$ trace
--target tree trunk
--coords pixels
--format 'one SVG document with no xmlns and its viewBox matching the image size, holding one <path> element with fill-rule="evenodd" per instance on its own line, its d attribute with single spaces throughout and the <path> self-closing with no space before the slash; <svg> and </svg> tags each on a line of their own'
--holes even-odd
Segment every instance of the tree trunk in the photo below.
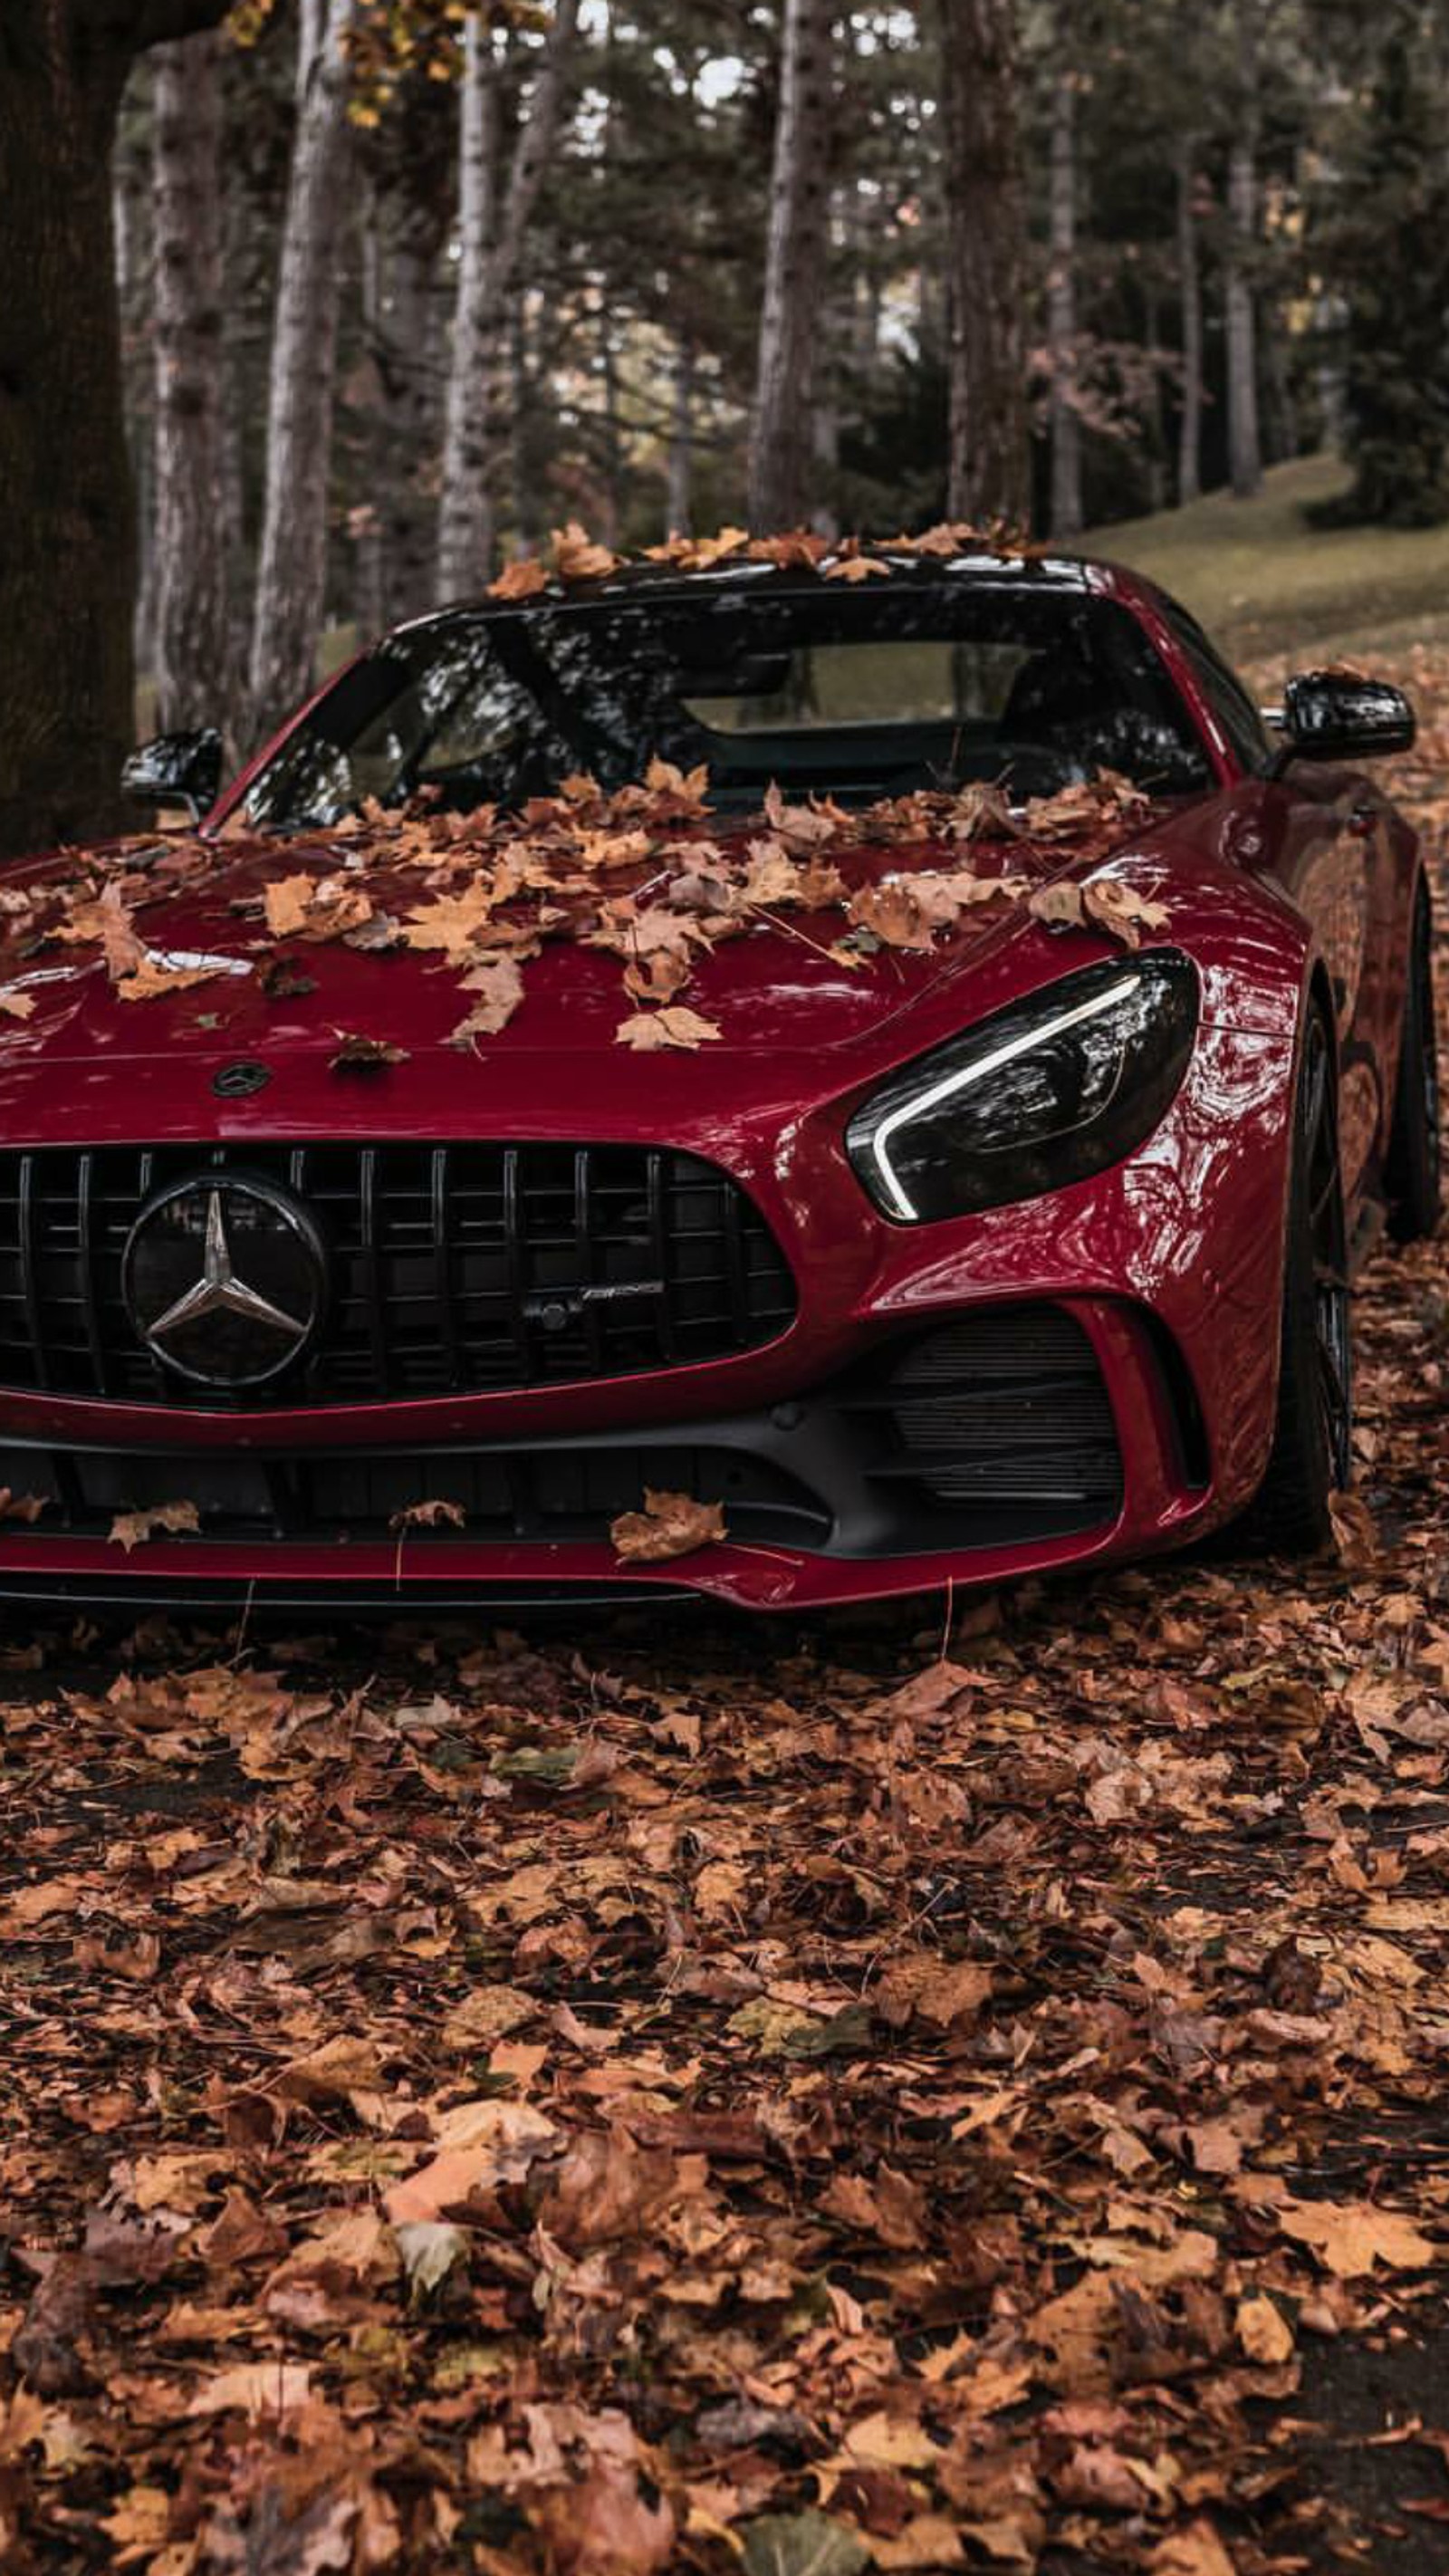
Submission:
<svg viewBox="0 0 1449 2576">
<path fill-rule="evenodd" d="M 1059 71 L 1053 85 L 1050 152 L 1049 255 L 1047 308 L 1050 375 L 1051 483 L 1051 534 L 1069 540 L 1080 533 L 1083 525 L 1080 418 L 1077 407 L 1076 288 L 1076 80 L 1071 70 Z"/>
<path fill-rule="evenodd" d="M 950 363 L 949 509 L 954 517 L 979 523 L 997 518 L 1021 525 L 1029 511 L 1030 463 L 1025 383 L 1026 217 L 1020 145 L 1016 32 L 1013 0 L 938 0 L 942 51 L 941 107 L 947 212 Z"/>
<path fill-rule="evenodd" d="M 1239 132 L 1230 149 L 1228 179 L 1230 246 L 1224 274 L 1229 463 L 1232 488 L 1236 497 L 1248 498 L 1259 489 L 1262 474 L 1258 408 L 1255 310 L 1250 271 L 1255 231 L 1257 190 L 1254 143 L 1250 135 Z"/>
<path fill-rule="evenodd" d="M 220 35 L 207 32 L 162 49 L 157 56 L 154 100 L 155 494 L 156 605 L 154 649 L 159 728 L 225 723 L 231 712 L 225 457 L 220 356 L 225 295 L 221 184 Z"/>
<path fill-rule="evenodd" d="M 676 349 L 673 379 L 674 408 L 669 449 L 665 537 L 691 534 L 694 437 L 694 386 L 696 355 L 692 340 L 682 337 Z"/>
<path fill-rule="evenodd" d="M 249 674 L 249 720 L 252 739 L 264 738 L 292 709 L 311 686 L 325 606 L 333 392 L 340 278 L 339 254 L 350 152 L 345 41 L 355 0 L 320 0 L 315 10 L 304 10 L 299 55 L 299 103 L 281 245 L 268 400 L 266 476 Z"/>
<path fill-rule="evenodd" d="M 6 0 L 0 27 L 0 376 L 0 485 L 5 509 L 0 581 L 0 853 L 13 854 L 94 834 L 122 821 L 118 773 L 134 729 L 132 638 L 133 524 L 122 403 L 110 161 L 121 89 L 135 53 L 220 15 L 222 0 L 152 0 L 124 15 L 86 0 Z"/>
<path fill-rule="evenodd" d="M 1177 499 L 1180 507 L 1199 498 L 1203 380 L 1202 297 L 1195 203 L 1194 138 L 1184 137 L 1177 150 L 1175 178 L 1178 282 L 1181 310 L 1182 359 L 1181 404 L 1179 419 Z"/>
<path fill-rule="evenodd" d="M 784 0 L 764 290 L 760 325 L 748 512 L 753 526 L 765 532 L 801 525 L 811 504 L 815 462 L 812 417 L 815 343 L 820 324 L 827 255 L 828 157 L 831 129 L 835 0 Z"/>
<path fill-rule="evenodd" d="M 384 260 L 381 211 L 377 189 L 369 184 L 364 193 L 360 245 L 360 296 L 364 359 L 376 389 L 366 408 L 361 444 L 365 494 L 356 523 L 354 569 L 354 614 L 359 641 L 374 638 L 385 626 L 387 522 L 382 499 L 393 465 L 387 435 L 382 350 L 384 327 Z"/>
<path fill-rule="evenodd" d="M 475 12 L 467 18 L 460 122 L 459 270 L 447 394 L 436 591 L 439 602 L 475 593 L 486 584 L 492 569 L 495 488 L 503 447 L 499 392 L 504 314 L 528 226 L 552 154 L 570 66 L 579 0 L 556 0 L 536 79 L 525 103 L 502 204 L 496 204 L 496 69 L 491 32 Z"/>
</svg>

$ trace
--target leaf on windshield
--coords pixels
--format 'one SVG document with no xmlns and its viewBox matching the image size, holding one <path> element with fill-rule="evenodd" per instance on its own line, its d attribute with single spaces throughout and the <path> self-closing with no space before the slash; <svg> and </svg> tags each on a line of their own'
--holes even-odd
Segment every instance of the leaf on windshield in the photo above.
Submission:
<svg viewBox="0 0 1449 2576">
<path fill-rule="evenodd" d="M 616 1031 L 616 1041 L 639 1051 L 666 1049 L 694 1050 L 706 1042 L 719 1039 L 721 1032 L 717 1025 L 685 1006 L 675 1005 L 655 1011 L 640 1012 L 620 1023 Z"/>
</svg>

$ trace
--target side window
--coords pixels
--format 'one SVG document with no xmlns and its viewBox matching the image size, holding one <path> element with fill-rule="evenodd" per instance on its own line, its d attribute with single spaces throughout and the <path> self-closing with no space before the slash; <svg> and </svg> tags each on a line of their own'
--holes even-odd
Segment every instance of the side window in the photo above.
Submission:
<svg viewBox="0 0 1449 2576">
<path fill-rule="evenodd" d="M 1164 611 L 1177 641 L 1192 664 L 1198 683 L 1240 764 L 1250 773 L 1260 773 L 1273 757 L 1275 747 L 1252 698 L 1196 622 L 1174 605 Z"/>
</svg>

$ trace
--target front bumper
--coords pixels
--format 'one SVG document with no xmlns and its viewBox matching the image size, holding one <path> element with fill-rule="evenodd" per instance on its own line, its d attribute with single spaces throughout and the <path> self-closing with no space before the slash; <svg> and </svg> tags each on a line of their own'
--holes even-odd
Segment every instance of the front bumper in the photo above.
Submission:
<svg viewBox="0 0 1449 2576">
<path fill-rule="evenodd" d="M 801 1609 L 1152 1553 L 1224 1521 L 1251 1497 L 1268 1458 L 1275 1390 L 1292 1035 L 1207 1027 L 1172 1111 L 1138 1155 L 1088 1183 L 959 1222 L 899 1228 L 875 1216 L 844 1159 L 839 1103 L 793 1117 L 771 1102 L 723 1123 L 715 1110 L 675 1117 L 668 1140 L 731 1171 L 767 1219 L 799 1287 L 797 1319 L 766 1346 L 698 1364 L 507 1392 L 225 1413 L 152 1402 L 103 1402 L 32 1391 L 0 1393 L 0 1486 L 46 1500 L 34 1525 L 0 1514 L 0 1590 L 100 1599 L 123 1583 L 137 1600 L 245 1597 L 259 1588 L 305 1601 L 416 1598 L 454 1601 L 695 1593 L 740 1606 Z M 724 1502 L 729 1539 L 657 1567 L 622 1566 L 607 1539 L 610 1519 L 638 1505 L 648 1485 Z M 181 1500 L 197 1504 L 202 1533 L 146 1539 L 127 1555 L 108 1535 L 114 1514 Z M 1030 1364 L 994 1379 L 979 1342 L 1034 1329 L 1056 1335 L 1057 1356 L 1034 1391 Z M 464 1528 L 390 1526 L 410 1505 L 442 1498 L 463 1505 Z M 902 1374 L 954 1335 L 978 1339 L 929 1384 L 902 1385 Z M 1010 1421 L 1013 1406 L 1032 1458 L 1024 1479 Z"/>
</svg>

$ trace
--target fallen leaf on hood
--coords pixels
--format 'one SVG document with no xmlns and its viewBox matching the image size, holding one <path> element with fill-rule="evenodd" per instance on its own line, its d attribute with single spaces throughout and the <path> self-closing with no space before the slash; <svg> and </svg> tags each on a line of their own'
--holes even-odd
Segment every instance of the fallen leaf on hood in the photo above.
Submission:
<svg viewBox="0 0 1449 2576">
<path fill-rule="evenodd" d="M 402 1508 L 391 1516 L 388 1524 L 390 1532 L 397 1533 L 412 1529 L 450 1526 L 462 1529 L 465 1525 L 466 1515 L 463 1505 L 448 1499 L 436 1498 L 418 1502 Z"/>
<path fill-rule="evenodd" d="M 723 1505 L 700 1502 L 684 1494 L 646 1489 L 643 1510 L 621 1514 L 610 1525 L 610 1538 L 617 1555 L 625 1562 L 651 1563 L 678 1558 L 727 1538 Z"/>
<path fill-rule="evenodd" d="M 268 929 L 275 938 L 297 938 L 318 942 L 341 937 L 371 921 L 373 909 L 369 896 L 353 877 L 336 874 L 321 878 L 302 873 L 268 883 L 264 891 L 264 910 Z"/>
<path fill-rule="evenodd" d="M 397 1044 L 369 1036 L 338 1030 L 339 1045 L 328 1061 L 329 1071 L 365 1073 L 408 1060 L 411 1051 Z"/>
<path fill-rule="evenodd" d="M 447 1044 L 456 1047 L 470 1047 L 475 1037 L 498 1034 L 511 1019 L 524 998 L 523 976 L 515 958 L 505 955 L 476 966 L 465 980 L 465 989 L 477 995 L 464 1019 L 451 1031 Z"/>
<path fill-rule="evenodd" d="M 718 1039 L 722 1033 L 717 1025 L 685 1006 L 673 1005 L 657 1010 L 637 1013 L 620 1023 L 615 1033 L 615 1040 L 638 1051 L 653 1051 L 663 1049 L 695 1049 L 705 1042 Z"/>
<path fill-rule="evenodd" d="M 0 1487 L 0 1521 L 13 1520 L 33 1524 L 49 1506 L 50 1497 L 14 1494 L 9 1487 Z"/>
<path fill-rule="evenodd" d="M 231 971 L 230 961 L 212 960 L 196 964 L 170 963 L 165 956 L 145 951 L 133 972 L 115 984 L 116 995 L 124 1001 L 135 1002 L 158 998 L 190 988 Z"/>
<path fill-rule="evenodd" d="M 1089 881 L 1081 890 L 1084 913 L 1091 922 L 1135 951 L 1140 945 L 1141 929 L 1162 929 L 1170 918 L 1168 906 L 1146 899 L 1132 887 L 1116 879 L 1102 878 Z"/>
<path fill-rule="evenodd" d="M 1028 898 L 1027 909 L 1030 916 L 1048 926 L 1085 926 L 1081 887 L 1074 883 L 1063 881 L 1038 888 Z"/>
<path fill-rule="evenodd" d="M 873 576 L 890 577 L 891 565 L 879 559 L 858 554 L 852 555 L 842 554 L 824 567 L 824 578 L 857 584 Z"/>
<path fill-rule="evenodd" d="M 36 1003 L 33 995 L 15 986 L 0 987 L 0 1012 L 20 1020 L 27 1020 L 34 1014 Z"/>
<path fill-rule="evenodd" d="M 118 1514 L 113 1518 L 107 1542 L 120 1545 L 128 1554 L 138 1545 L 161 1533 L 197 1533 L 200 1527 L 198 1509 L 191 1501 L 174 1501 Z"/>
</svg>

